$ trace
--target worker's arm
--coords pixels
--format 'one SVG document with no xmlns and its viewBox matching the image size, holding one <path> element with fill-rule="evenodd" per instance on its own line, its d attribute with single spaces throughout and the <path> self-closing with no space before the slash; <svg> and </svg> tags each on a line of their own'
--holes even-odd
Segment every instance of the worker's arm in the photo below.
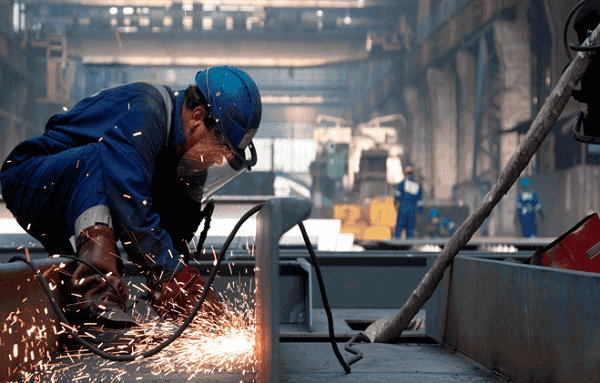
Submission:
<svg viewBox="0 0 600 383">
<path fill-rule="evenodd" d="M 542 208 L 541 203 L 540 205 L 539 200 L 536 192 L 533 196 L 534 200 L 534 208 L 539 214 L 541 219 L 544 220 L 545 218 L 545 216 L 541 208 Z"/>
<path fill-rule="evenodd" d="M 536 210 L 540 216 L 541 219 L 544 220 L 545 220 L 545 215 L 542 209 L 541 208 L 541 204 L 538 203 L 536 206 Z"/>
<path fill-rule="evenodd" d="M 394 207 L 397 211 L 399 209 L 402 196 L 403 182 L 403 180 L 397 187 L 394 193 Z"/>
<path fill-rule="evenodd" d="M 103 166 L 109 205 L 115 226 L 115 230 L 129 256 L 130 260 L 145 269 L 159 267 L 168 272 L 176 272 L 180 266 L 181 254 L 174 247 L 171 237 L 160 225 L 159 215 L 152 209 L 153 201 L 150 188 L 155 168 L 155 160 L 165 145 L 167 137 L 164 115 L 156 103 L 153 104 L 148 96 L 136 103 L 132 103 L 128 112 L 123 114 L 116 123 L 115 131 L 104 140 L 103 155 Z"/>
<path fill-rule="evenodd" d="M 423 204 L 424 206 L 422 199 L 422 188 L 420 184 L 419 186 L 417 195 L 417 199 L 416 206 L 418 215 L 419 214 L 423 214 Z"/>
</svg>

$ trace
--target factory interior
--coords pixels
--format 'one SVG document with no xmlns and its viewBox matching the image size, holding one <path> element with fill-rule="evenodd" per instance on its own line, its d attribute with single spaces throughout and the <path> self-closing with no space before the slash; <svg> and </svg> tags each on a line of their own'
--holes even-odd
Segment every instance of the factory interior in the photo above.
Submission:
<svg viewBox="0 0 600 383">
<path fill-rule="evenodd" d="M 595 90 L 600 84 L 593 58 L 600 45 L 600 0 L 0 0 L 0 382 L 255 382 L 259 383 L 386 382 L 596 382 L 600 381 L 600 212 L 600 129 L 596 128 Z M 84 300 L 69 288 L 84 259 L 80 210 L 92 193 L 84 194 L 99 168 L 104 183 L 102 207 L 108 206 L 108 220 L 91 223 L 109 229 L 120 281 L 125 284 L 124 313 L 137 324 L 120 329 L 73 321 L 72 311 Z M 166 270 L 174 250 L 204 285 L 184 316 L 173 319 L 157 309 L 151 278 L 140 271 L 150 260 Z M 180 174 L 183 160 L 171 167 L 173 184 L 158 185 L 160 151 L 185 157 L 197 128 L 195 121 L 230 151 L 204 170 L 199 196 Z M 136 141 L 151 144 L 154 174 L 126 164 L 148 163 Z M 180 245 L 168 227 L 183 222 L 194 230 Z M 77 170 L 44 162 L 70 159 L 61 147 L 73 145 Z M 181 199 L 193 198 L 162 215 L 159 198 Z M 120 189 L 120 184 L 140 188 L 140 180 L 148 180 L 148 198 Z M 164 97 L 139 114 L 140 94 Z M 189 85 L 200 93 L 199 107 L 187 107 Z M 161 243 L 135 257 L 155 231 Z M 148 124 L 166 129 L 166 137 L 144 133 Z M 221 309 L 209 313 L 210 291 L 215 291 Z M 245 93 L 234 100 L 228 93 L 240 80 Z M 118 295 L 106 269 L 96 275 Z M 16 191 L 14 179 L 42 197 Z M 52 183 L 47 194 L 37 182 L 40 176 Z M 52 176 L 59 171 L 66 186 L 55 185 Z M 65 226 L 59 245 L 49 240 Z M 133 214 L 150 211 L 142 223 Z M 140 128 L 131 139 L 119 135 Z M 144 89 L 124 102 L 125 93 Z M 126 230 L 140 226 L 138 237 Z"/>
</svg>

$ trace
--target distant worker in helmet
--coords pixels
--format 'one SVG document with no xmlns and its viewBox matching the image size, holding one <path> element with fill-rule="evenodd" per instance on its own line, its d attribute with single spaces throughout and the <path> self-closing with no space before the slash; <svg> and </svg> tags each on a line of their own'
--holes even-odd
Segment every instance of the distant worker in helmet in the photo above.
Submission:
<svg viewBox="0 0 600 383">
<path fill-rule="evenodd" d="M 521 185 L 522 189 L 518 196 L 517 209 L 517 213 L 521 226 L 523 237 L 536 237 L 538 233 L 536 222 L 536 214 L 537 212 L 542 220 L 545 218 L 537 194 L 529 188 L 530 182 L 528 178 L 524 177 L 521 181 Z"/>
<path fill-rule="evenodd" d="M 456 227 L 456 223 L 447 217 L 443 216 L 440 216 L 438 209 L 433 208 L 429 212 L 429 221 L 424 229 L 424 236 L 430 238 L 449 237 L 453 235 L 455 231 Z"/>
<path fill-rule="evenodd" d="M 407 166 L 404 172 L 406 177 L 398 185 L 394 195 L 394 205 L 398 213 L 395 231 L 395 238 L 401 238 L 403 230 L 405 233 L 405 238 L 410 238 L 414 237 L 414 230 L 416 219 L 416 214 L 422 214 L 423 207 L 422 198 L 422 189 L 418 182 L 414 181 L 414 172 L 411 166 Z"/>
<path fill-rule="evenodd" d="M 186 265 L 185 260 L 190 256 L 188 244 L 197 230 L 202 218 L 201 204 L 221 187 L 258 162 L 252 141 L 261 120 L 261 98 L 256 85 L 245 71 L 225 66 L 206 69 L 197 73 L 193 84 L 179 91 L 157 84 L 140 82 L 114 87 L 83 99 L 67 112 L 50 118 L 42 135 L 22 142 L 9 154 L 0 171 L 0 181 L 6 205 L 24 229 L 43 244 L 49 254 L 73 254 L 86 263 L 76 263 L 68 288 L 75 297 L 76 319 L 114 328 L 133 326 L 136 322 L 125 312 L 128 290 L 122 279 L 123 263 L 115 242 L 120 240 L 128 257 L 147 279 L 153 307 L 164 318 L 178 318 L 189 313 L 198 301 L 205 282 L 197 270 Z M 221 303 L 212 289 L 208 294 L 205 307 L 222 308 Z M 99 275 L 89 265 L 98 269 L 104 275 Z"/>
</svg>

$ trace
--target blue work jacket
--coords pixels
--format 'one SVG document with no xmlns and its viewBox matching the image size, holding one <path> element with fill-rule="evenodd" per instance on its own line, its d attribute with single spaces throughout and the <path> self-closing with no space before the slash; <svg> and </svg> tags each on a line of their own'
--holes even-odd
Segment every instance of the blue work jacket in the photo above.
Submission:
<svg viewBox="0 0 600 383">
<path fill-rule="evenodd" d="M 535 216 L 535 212 L 541 210 L 541 206 L 536 192 L 526 190 L 521 192 L 518 197 L 517 207 L 518 213 L 521 219 L 525 219 L 534 220 Z"/>
<path fill-rule="evenodd" d="M 183 101 L 183 90 L 175 97 L 171 92 L 172 115 L 167 117 L 171 120 L 171 133 L 167 132 L 166 110 L 164 100 L 158 91 L 148 84 L 134 83 L 106 90 L 82 100 L 66 113 L 56 115 L 50 118 L 42 135 L 25 141 L 17 146 L 7 159 L 13 167 L 33 156 L 46 156 L 89 144 L 100 145 L 99 151 L 108 204 L 115 228 L 115 234 L 121 241 L 131 260 L 142 268 L 159 266 L 170 273 L 179 269 L 181 256 L 188 251 L 186 242 L 190 240 L 200 224 L 200 204 L 188 197 L 177 185 L 176 168 L 181 155 L 176 153 L 175 147 L 185 141 L 181 116 Z M 30 181 L 43 184 L 43 179 Z"/>
<path fill-rule="evenodd" d="M 397 187 L 394 196 L 394 200 L 395 204 L 400 204 L 399 208 L 399 212 L 408 213 L 414 213 L 418 209 L 421 213 L 423 204 L 422 201 L 422 190 L 419 184 L 411 178 L 405 178 Z"/>
</svg>

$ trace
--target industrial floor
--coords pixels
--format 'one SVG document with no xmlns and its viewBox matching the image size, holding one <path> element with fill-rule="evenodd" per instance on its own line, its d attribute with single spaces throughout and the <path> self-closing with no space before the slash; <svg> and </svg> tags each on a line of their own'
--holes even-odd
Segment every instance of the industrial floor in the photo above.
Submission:
<svg viewBox="0 0 600 383">
<path fill-rule="evenodd" d="M 280 325 L 279 362 L 280 382 L 316 383 L 345 382 L 349 383 L 392 382 L 507 382 L 501 376 L 460 353 L 435 343 L 425 335 L 425 331 L 405 331 L 402 344 L 354 344 L 353 348 L 362 352 L 363 358 L 351 365 L 351 373 L 347 374 L 339 363 L 328 340 L 328 325 L 325 310 L 316 307 L 313 312 L 313 331 L 309 332 L 290 326 Z M 112 382 L 132 383 L 137 382 L 191 382 L 242 383 L 257 381 L 254 374 L 228 373 L 210 373 L 193 375 L 181 372 L 155 374 L 152 361 L 141 361 L 136 364 L 111 362 L 94 355 L 79 355 L 63 353 L 54 353 L 47 367 L 53 373 L 42 376 L 21 377 L 17 382 L 71 382 L 75 383 Z M 339 350 L 346 361 L 355 356 L 344 349 L 346 343 L 353 335 L 362 331 L 356 324 L 366 325 L 383 317 L 395 315 L 399 309 L 333 308 L 335 334 Z M 38 244 L 24 233 L 19 233 L 12 220 L 4 220 L 5 225 L 0 228 L 0 264 L 6 263 L 13 255 L 22 254 L 23 247 L 30 248 L 32 260 L 47 257 Z M 423 309 L 417 316 L 427 315 Z M 356 325 L 350 328 L 352 322 Z"/>
<path fill-rule="evenodd" d="M 348 383 L 393 382 L 507 382 L 499 376 L 483 366 L 461 354 L 438 344 L 427 343 L 428 339 L 422 331 L 409 332 L 409 338 L 423 343 L 375 344 L 358 343 L 352 346 L 363 353 L 363 358 L 351 365 L 351 373 L 346 374 L 335 356 L 330 342 L 325 341 L 327 334 L 327 321 L 324 309 L 316 309 L 314 315 L 314 325 L 309 342 L 305 335 L 282 329 L 283 335 L 288 340 L 280 343 L 279 362 L 280 382 L 317 383 L 344 382 Z M 53 354 L 53 363 L 57 363 L 52 379 L 42 381 L 67 382 L 121 382 L 125 383 L 144 382 L 170 382 L 174 383 L 193 382 L 237 383 L 255 382 L 254 374 L 229 373 L 214 373 L 193 375 L 186 373 L 152 374 L 152 362 L 142 362 L 135 364 L 109 362 L 95 355 L 67 356 L 63 353 Z M 345 318 L 368 321 L 396 314 L 396 309 L 333 309 L 334 325 L 337 339 L 344 339 L 359 331 L 350 329 L 345 323 Z M 337 345 L 346 361 L 355 356 L 344 349 L 345 343 L 341 341 Z M 426 314 L 422 310 L 417 316 Z"/>
</svg>

